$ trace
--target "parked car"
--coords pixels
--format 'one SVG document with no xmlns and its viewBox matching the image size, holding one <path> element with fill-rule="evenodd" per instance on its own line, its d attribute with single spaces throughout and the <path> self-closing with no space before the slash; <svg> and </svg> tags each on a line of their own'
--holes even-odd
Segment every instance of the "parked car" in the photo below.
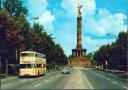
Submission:
<svg viewBox="0 0 128 90">
<path fill-rule="evenodd" d="M 61 72 L 63 74 L 69 74 L 70 72 L 70 68 L 68 67 L 64 67 Z"/>
</svg>

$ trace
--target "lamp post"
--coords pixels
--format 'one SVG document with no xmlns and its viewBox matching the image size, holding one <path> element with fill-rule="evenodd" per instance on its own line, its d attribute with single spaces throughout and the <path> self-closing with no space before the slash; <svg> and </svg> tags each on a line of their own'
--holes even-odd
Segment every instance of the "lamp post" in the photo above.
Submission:
<svg viewBox="0 0 128 90">
<path fill-rule="evenodd" d="M 6 72 L 5 70 L 6 74 L 6 78 L 8 75 L 8 59 L 7 61 L 8 54 L 8 50 L 5 50 L 4 52 L 6 56 L 6 61 L 5 59 L 6 63 Z"/>
<path fill-rule="evenodd" d="M 2 68 L 1 63 L 1 57 L 0 55 L 0 75 L 2 73 L 2 69 L 1 68 Z"/>
<path fill-rule="evenodd" d="M 108 33 L 105 35 L 110 36 L 112 36 L 117 39 L 119 38 L 117 36 L 113 34 Z"/>
<path fill-rule="evenodd" d="M 16 75 L 17 74 L 19 70 L 19 66 L 18 57 L 18 51 L 16 47 L 15 53 L 16 65 L 16 73 L 17 71 Z"/>
<path fill-rule="evenodd" d="M 105 35 L 110 36 L 112 36 L 117 39 L 119 38 L 117 36 L 113 34 L 108 33 Z M 108 65 L 108 60 L 105 60 L 106 70 Z"/>
<path fill-rule="evenodd" d="M 34 18 L 29 19 L 29 21 L 32 20 L 38 20 L 40 18 L 36 17 L 32 17 Z"/>
</svg>

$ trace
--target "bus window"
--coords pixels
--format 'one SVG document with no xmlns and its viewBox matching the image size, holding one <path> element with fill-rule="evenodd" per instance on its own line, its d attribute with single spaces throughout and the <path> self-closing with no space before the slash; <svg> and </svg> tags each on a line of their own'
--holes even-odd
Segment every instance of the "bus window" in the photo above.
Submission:
<svg viewBox="0 0 128 90">
<path fill-rule="evenodd" d="M 20 64 L 20 68 L 26 68 L 26 64 Z"/>
<path fill-rule="evenodd" d="M 34 64 L 20 64 L 20 68 L 36 68 L 36 65 Z"/>
<path fill-rule="evenodd" d="M 36 52 L 35 57 L 40 58 L 45 58 L 45 56 L 46 55 L 37 53 Z"/>
<path fill-rule="evenodd" d="M 21 57 L 30 56 L 28 57 L 33 57 L 34 55 L 34 53 L 21 53 Z"/>
<path fill-rule="evenodd" d="M 36 68 L 36 64 L 31 64 L 31 68 Z"/>
<path fill-rule="evenodd" d="M 37 64 L 37 68 L 41 68 L 43 66 L 41 64 Z"/>
</svg>

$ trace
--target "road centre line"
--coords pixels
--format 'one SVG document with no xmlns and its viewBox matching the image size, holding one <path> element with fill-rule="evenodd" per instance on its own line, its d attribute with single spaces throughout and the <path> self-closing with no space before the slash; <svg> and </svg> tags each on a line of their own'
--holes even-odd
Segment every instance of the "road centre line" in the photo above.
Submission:
<svg viewBox="0 0 128 90">
<path fill-rule="evenodd" d="M 36 85 L 33 87 L 37 87 L 42 84 L 40 83 Z"/>
<path fill-rule="evenodd" d="M 21 80 L 21 82 L 25 81 L 27 80 Z"/>
<path fill-rule="evenodd" d="M 81 70 L 82 74 L 86 80 L 91 90 L 92 89 L 93 89 L 91 84 L 90 83 L 87 78 Z"/>
<path fill-rule="evenodd" d="M 8 85 L 4 85 L 1 87 L 5 87 L 11 85 L 13 84 L 6 84 Z"/>
<path fill-rule="evenodd" d="M 124 88 L 128 89 L 128 87 L 127 87 L 123 85 Z"/>
<path fill-rule="evenodd" d="M 58 78 L 56 77 L 60 77 L 60 75 L 56 75 L 55 77 Z"/>
<path fill-rule="evenodd" d="M 49 80 L 46 80 L 47 83 Z"/>
</svg>

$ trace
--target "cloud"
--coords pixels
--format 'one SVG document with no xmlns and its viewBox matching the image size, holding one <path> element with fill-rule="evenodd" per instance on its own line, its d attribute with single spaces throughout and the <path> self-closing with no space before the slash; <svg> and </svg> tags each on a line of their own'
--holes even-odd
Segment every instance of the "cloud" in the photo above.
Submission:
<svg viewBox="0 0 128 90">
<path fill-rule="evenodd" d="M 55 19 L 55 16 L 51 14 L 51 12 L 47 10 L 48 11 L 46 11 L 43 13 L 42 14 L 39 18 L 38 22 L 42 25 L 43 25 L 45 29 L 48 33 L 52 33 L 54 29 L 53 23 Z"/>
<path fill-rule="evenodd" d="M 83 16 L 88 15 L 86 16 L 91 15 L 93 15 L 94 14 L 96 9 L 96 5 L 95 0 L 62 0 L 61 6 L 67 13 L 70 17 L 75 17 L 77 14 L 77 9 L 78 3 L 82 4 L 82 10 L 81 11 Z"/>
<path fill-rule="evenodd" d="M 108 33 L 116 35 L 119 35 L 117 34 L 121 31 L 126 31 L 127 29 L 127 25 L 125 23 L 126 18 L 127 20 L 127 16 L 122 13 L 118 13 L 114 14 L 110 13 L 107 9 L 99 9 L 98 14 L 97 16 L 90 17 L 84 21 L 84 27 L 86 31 L 84 33 L 88 32 L 96 35 L 102 35 L 100 36 L 105 35 Z"/>
<path fill-rule="evenodd" d="M 87 48 L 87 53 L 91 52 L 92 51 L 98 50 L 100 46 L 110 44 L 116 40 L 114 39 L 92 39 L 89 37 L 84 37 L 83 40 L 83 47 L 86 48 Z"/>
<path fill-rule="evenodd" d="M 42 11 L 43 13 L 46 9 L 47 11 L 48 4 L 47 0 L 29 0 L 27 1 L 28 3 L 29 8 L 28 9 L 30 14 L 34 16 L 38 16 L 42 14 Z"/>
<path fill-rule="evenodd" d="M 28 7 L 29 13 L 33 16 L 31 17 L 36 17 L 40 18 L 36 21 L 38 22 L 42 25 L 43 25 L 45 29 L 48 33 L 49 34 L 53 33 L 54 27 L 53 23 L 55 19 L 55 16 L 51 14 L 51 12 L 52 11 L 48 10 L 48 1 L 46 0 L 28 0 L 29 9 Z"/>
</svg>

